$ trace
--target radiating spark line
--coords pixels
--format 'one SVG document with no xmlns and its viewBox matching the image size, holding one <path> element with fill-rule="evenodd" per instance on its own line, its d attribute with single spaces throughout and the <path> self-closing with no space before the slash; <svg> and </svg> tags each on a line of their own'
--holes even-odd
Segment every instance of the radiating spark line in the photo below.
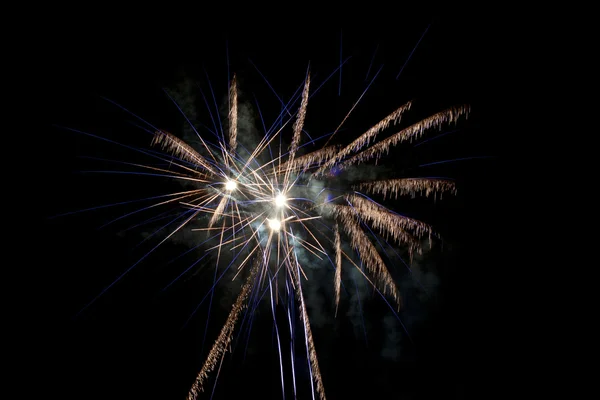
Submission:
<svg viewBox="0 0 600 400">
<path fill-rule="evenodd" d="M 435 136 L 431 138 L 427 139 L 415 144 L 413 147 L 418 147 L 422 145 L 440 138 L 452 133 L 454 133 L 459 131 L 462 129 L 456 129 L 449 131 Z"/>
<path fill-rule="evenodd" d="M 383 64 L 369 83 L 365 89 L 361 94 L 358 99 L 353 105 L 350 109 L 349 111 L 338 126 L 325 144 L 326 147 L 327 145 L 333 137 L 340 129 L 344 123 L 349 117 L 366 93 L 381 71 L 383 67 Z"/>
<path fill-rule="evenodd" d="M 216 138 L 220 141 L 222 139 L 217 131 L 219 130 L 212 111 L 205 94 L 200 85 L 198 83 L 198 89 L 199 89 L 205 105 L 210 117 L 214 127 L 215 131 L 211 131 Z M 229 83 L 229 78 L 228 81 Z"/>
<path fill-rule="evenodd" d="M 225 354 L 224 352 L 221 356 L 221 358 L 217 372 L 214 384 L 213 385 L 213 390 L 212 390 L 210 399 L 212 400 L 213 397 L 215 392 L 218 379 L 221 369 L 224 359 Z"/>
<path fill-rule="evenodd" d="M 197 215 L 197 213 L 195 213 L 190 217 L 177 228 L 172 232 L 168 235 L 135 263 L 127 269 L 120 275 L 110 284 L 106 287 L 95 297 L 80 310 L 75 316 L 78 316 L 98 299 L 113 286 L 129 272 L 134 268 L 149 255 L 156 249 L 171 237 Z"/>
<path fill-rule="evenodd" d="M 182 176 L 177 176 L 170 174 L 164 174 L 148 173 L 131 171 L 111 170 L 83 170 L 78 172 L 82 174 L 104 174 L 127 175 L 149 176 L 162 177 L 195 182 L 200 183 L 204 181 L 195 178 Z"/>
<path fill-rule="evenodd" d="M 318 362 L 317 355 L 315 347 L 305 302 L 304 299 L 299 273 L 296 271 L 300 269 L 297 259 L 295 261 L 296 269 L 290 268 L 295 272 L 296 288 L 297 295 L 300 303 L 300 312 L 305 331 L 305 337 L 307 352 L 309 356 L 310 370 L 317 387 L 317 391 L 321 400 L 325 400 L 326 399 Z"/>
<path fill-rule="evenodd" d="M 146 198 L 138 199 L 109 204 L 97 206 L 79 210 L 69 212 L 49 217 L 47 218 L 52 219 L 65 216 L 83 212 L 92 211 L 101 209 L 111 207 L 139 202 L 157 199 L 166 197 L 175 196 L 182 194 L 187 192 L 178 192 L 176 193 L 172 193 L 156 196 Z"/>
<path fill-rule="evenodd" d="M 204 72 L 206 76 L 207 80 L 214 104 L 216 112 L 216 114 L 218 122 L 218 127 L 220 127 L 221 131 L 221 141 L 225 143 L 225 139 L 221 121 L 220 118 L 219 107 L 218 107 L 216 99 L 208 73 L 206 69 L 204 69 Z"/>
<path fill-rule="evenodd" d="M 282 116 L 284 112 L 290 116 L 290 120 L 294 115 L 289 111 L 287 106 L 285 103 L 277 93 L 270 83 L 254 63 L 249 59 L 250 62 L 265 81 L 269 87 L 273 92 L 282 105 L 282 111 L 269 131 L 269 133 L 279 119 L 281 122 L 280 131 L 284 125 Z M 292 103 L 294 96 L 292 98 L 288 104 Z M 310 137 L 310 135 L 306 134 Z"/>
<path fill-rule="evenodd" d="M 336 308 L 335 312 L 335 316 L 337 316 L 338 307 L 340 298 L 341 274 L 342 259 L 341 256 L 341 240 L 337 224 L 335 224 L 334 232 L 335 240 L 334 238 L 335 254 L 335 275 L 334 279 L 335 301 Z"/>
<path fill-rule="evenodd" d="M 400 70 L 396 77 L 396 79 L 397 81 L 399 77 L 405 67 L 411 58 L 413 54 L 415 51 L 431 25 L 432 24 L 429 24 L 413 49 L 409 55 L 407 59 Z"/>
<path fill-rule="evenodd" d="M 472 156 L 474 157 L 469 157 L 459 158 L 447 160 L 440 161 L 424 164 L 419 165 L 418 167 L 422 167 L 441 164 L 459 161 L 463 161 L 477 159 L 485 159 L 496 158 L 493 156 Z"/>
<path fill-rule="evenodd" d="M 375 57 L 377 53 L 379 47 L 379 43 L 376 47 L 374 52 L 370 63 L 365 77 L 365 81 L 367 80 L 371 70 L 371 68 L 375 59 Z"/>
<path fill-rule="evenodd" d="M 271 301 L 271 307 L 273 319 L 277 340 L 277 344 L 280 368 L 281 385 L 282 389 L 282 395 L 285 400 L 285 388 L 284 381 L 283 366 L 282 355 L 281 344 L 278 326 L 276 320 L 275 309 L 275 305 L 273 299 L 273 290 L 271 280 L 269 280 L 269 286 L 271 297 L 270 295 Z"/>
<path fill-rule="evenodd" d="M 339 96 L 341 96 L 341 92 L 342 74 L 342 57 L 343 43 L 342 38 L 343 40 L 342 31 L 340 31 L 340 66 L 339 70 L 340 70 L 339 76 L 338 95 Z"/>
<path fill-rule="evenodd" d="M 181 113 L 188 123 L 191 128 L 196 134 L 197 138 L 198 138 L 213 160 L 218 169 L 218 163 L 212 152 L 210 150 L 208 146 L 204 140 L 200 135 L 193 124 L 185 114 L 181 108 L 169 94 L 165 91 L 166 95 L 170 98 L 177 108 Z M 216 117 L 219 117 L 218 113 Z M 211 169 L 210 171 L 214 173 Z M 210 83 L 209 81 L 209 85 L 210 87 Z M 221 172 L 223 172 L 222 169 Z M 214 98 L 214 93 L 213 96 Z"/>
<path fill-rule="evenodd" d="M 114 219 L 106 223 L 98 228 L 101 229 L 115 222 L 132 215 L 149 209 L 170 203 L 174 202 L 193 195 L 198 193 L 201 190 L 193 190 L 192 193 L 188 193 L 176 198 L 167 200 L 145 207 L 128 213 Z"/>
<path fill-rule="evenodd" d="M 108 102 L 109 102 L 128 113 L 146 124 L 151 127 L 155 130 L 157 130 L 157 128 L 156 127 L 129 110 L 112 100 L 103 96 L 98 96 Z"/>
<path fill-rule="evenodd" d="M 218 338 L 215 342 L 208 355 L 207 359 L 192 386 L 187 397 L 188 400 L 195 400 L 200 392 L 204 391 L 203 383 L 208 378 L 208 374 L 214 369 L 217 359 L 226 352 L 227 348 L 231 344 L 231 339 L 237 320 L 247 298 L 252 286 L 254 277 L 260 265 L 257 261 L 252 268 L 248 277 L 240 292 L 224 325 Z"/>
<path fill-rule="evenodd" d="M 134 225 L 120 231 L 120 233 L 129 232 L 127 231 L 133 230 L 139 227 L 150 224 L 154 222 L 160 221 L 174 216 L 181 215 L 182 213 L 181 211 L 177 211 L 174 213 L 168 213 L 172 210 L 167 210 L 155 216 L 149 218 L 144 221 Z"/>
<path fill-rule="evenodd" d="M 52 125 L 55 127 L 71 131 L 80 134 L 110 143 L 115 144 L 119 146 L 151 157 L 159 159 L 163 161 L 166 160 L 162 157 L 160 157 L 148 151 L 144 151 L 138 148 L 126 145 L 113 140 L 108 139 L 103 137 L 79 130 L 73 128 L 65 127 L 58 125 Z"/>
<path fill-rule="evenodd" d="M 171 174 L 175 176 L 179 176 L 190 177 L 184 173 L 173 171 L 169 169 L 160 168 L 142 164 L 126 162 L 118 160 L 114 160 L 96 157 L 82 156 L 78 158 L 90 159 L 107 162 L 123 164 L 156 171 L 163 172 Z M 177 166 L 181 168 L 198 175 L 198 171 L 177 163 L 173 163 L 170 161 L 169 163 Z M 204 181 L 200 180 L 196 177 L 198 180 L 198 182 L 203 182 L 207 183 L 211 181 L 206 180 Z"/>
</svg>

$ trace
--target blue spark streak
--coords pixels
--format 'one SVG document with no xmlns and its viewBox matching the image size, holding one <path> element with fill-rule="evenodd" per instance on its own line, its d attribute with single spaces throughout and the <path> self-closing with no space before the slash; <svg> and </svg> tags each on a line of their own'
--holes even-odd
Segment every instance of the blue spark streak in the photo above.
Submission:
<svg viewBox="0 0 600 400">
<path fill-rule="evenodd" d="M 396 79 L 397 81 L 399 77 L 405 67 L 411 58 L 413 54 L 415 51 L 431 25 L 432 24 L 429 24 L 413 49 L 409 55 L 407 59 L 400 70 L 397 76 L 396 75 Z"/>
</svg>

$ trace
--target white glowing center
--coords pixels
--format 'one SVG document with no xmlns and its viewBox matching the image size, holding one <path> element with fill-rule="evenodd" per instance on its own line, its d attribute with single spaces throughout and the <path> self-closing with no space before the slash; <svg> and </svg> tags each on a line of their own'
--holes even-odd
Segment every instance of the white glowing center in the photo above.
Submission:
<svg viewBox="0 0 600 400">
<path fill-rule="evenodd" d="M 279 220 L 275 219 L 270 219 L 268 220 L 269 226 L 272 230 L 277 231 L 281 228 L 281 224 Z"/>
<path fill-rule="evenodd" d="M 281 207 L 285 205 L 287 200 L 286 196 L 282 194 L 278 194 L 275 198 L 275 204 L 277 207 Z"/>
<path fill-rule="evenodd" d="M 232 191 L 236 189 L 237 185 L 236 181 L 228 180 L 225 185 L 225 189 L 228 191 Z"/>
</svg>

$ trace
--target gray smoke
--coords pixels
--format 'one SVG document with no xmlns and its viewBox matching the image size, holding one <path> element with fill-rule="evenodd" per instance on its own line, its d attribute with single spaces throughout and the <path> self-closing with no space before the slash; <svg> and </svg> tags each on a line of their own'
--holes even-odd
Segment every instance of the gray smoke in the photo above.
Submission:
<svg viewBox="0 0 600 400">
<path fill-rule="evenodd" d="M 198 117 L 198 95 L 196 82 L 190 77 L 186 75 L 182 75 L 181 81 L 165 90 L 168 94 L 181 110 L 181 112 L 192 122 L 191 126 L 186 120 L 181 127 L 181 134 L 177 133 L 176 136 L 180 136 L 185 142 L 191 144 L 198 143 L 198 139 L 194 129 L 198 130 L 200 128 L 195 122 Z"/>
<path fill-rule="evenodd" d="M 372 290 L 369 283 L 365 280 L 363 275 L 353 266 L 347 266 L 342 272 L 346 289 L 349 295 L 346 316 L 352 323 L 354 327 L 354 333 L 358 338 L 369 332 L 371 328 L 371 321 L 364 316 L 364 307 Z M 343 246 L 346 252 L 351 251 L 348 246 Z"/>
<path fill-rule="evenodd" d="M 400 344 L 402 336 L 401 328 L 395 316 L 391 315 L 387 315 L 383 317 L 384 333 L 385 332 L 382 344 L 381 355 L 384 358 L 394 361 L 398 360 L 401 353 L 401 344 Z"/>
<path fill-rule="evenodd" d="M 384 176 L 388 176 L 392 170 L 388 167 L 375 165 L 371 165 L 367 168 L 363 165 L 352 165 L 346 168 L 343 173 L 344 178 L 351 182 L 375 180 L 380 179 Z"/>
<path fill-rule="evenodd" d="M 398 314 L 404 326 L 410 335 L 419 324 L 427 320 L 430 303 L 435 298 L 439 282 L 439 278 L 434 269 L 430 255 L 429 241 L 421 243 L 423 254 L 415 254 L 413 261 L 410 265 L 411 272 L 404 277 L 398 284 L 400 292 L 403 298 L 403 309 Z M 408 339 L 400 322 L 390 311 L 383 319 L 383 332 L 381 356 L 394 361 L 398 360 L 402 353 L 403 344 L 412 345 L 406 343 Z"/>
</svg>

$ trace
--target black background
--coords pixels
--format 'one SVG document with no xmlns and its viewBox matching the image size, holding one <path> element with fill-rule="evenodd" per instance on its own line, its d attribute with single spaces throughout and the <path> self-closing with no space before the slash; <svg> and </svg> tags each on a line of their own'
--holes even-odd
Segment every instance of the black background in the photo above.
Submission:
<svg viewBox="0 0 600 400">
<path fill-rule="evenodd" d="M 226 47 L 229 52 L 230 72 L 237 72 L 242 92 L 256 94 L 271 122 L 281 106 L 249 60 L 250 58 L 286 101 L 301 83 L 310 60 L 313 84 L 321 82 L 340 62 L 340 31 L 343 57 L 353 56 L 342 69 L 341 97 L 336 73 L 309 105 L 306 129 L 312 132 L 333 131 L 365 88 L 367 71 L 377 48 L 369 80 L 383 63 L 384 68 L 336 139 L 341 143 L 361 133 L 408 100 L 415 100 L 408 122 L 417 120 L 452 105 L 467 103 L 473 108 L 468 120 L 459 122 L 459 131 L 416 148 L 409 144 L 394 149 L 384 163 L 394 171 L 453 176 L 460 192 L 435 204 L 417 201 L 410 210 L 435 226 L 450 243 L 447 251 L 437 252 L 431 258 L 440 281 L 435 300 L 427 304 L 427 317 L 410 332 L 414 345 L 403 339 L 399 358 L 394 362 L 381 356 L 382 318 L 388 313 L 384 303 L 373 297 L 365 306 L 365 316 L 373 325 L 366 342 L 342 316 L 314 331 L 327 398 L 464 398 L 487 397 L 498 389 L 491 382 L 499 352 L 498 335 L 504 323 L 495 306 L 494 288 L 503 252 L 499 236 L 500 141 L 490 116 L 493 83 L 491 54 L 483 23 L 469 17 L 430 11 L 400 16 L 378 24 L 321 23 L 308 17 L 303 24 L 226 18 L 224 14 L 214 21 L 204 13 L 197 24 L 168 17 L 157 22 L 134 16 L 88 24 L 88 18 L 54 21 L 52 30 L 40 40 L 43 115 L 46 124 L 37 143 L 43 152 L 38 175 L 42 184 L 40 199 L 44 209 L 40 240 L 31 246 L 32 308 L 28 313 L 35 351 L 27 363 L 32 381 L 41 382 L 43 395 L 76 398 L 182 399 L 186 394 L 226 313 L 214 314 L 202 349 L 206 314 L 199 313 L 185 329 L 179 330 L 205 291 L 195 279 L 163 294 L 159 290 L 174 277 L 164 263 L 188 248 L 180 243 L 167 243 L 77 317 L 77 312 L 145 253 L 136 246 L 142 238 L 138 234 L 118 235 L 118 229 L 95 229 L 103 223 L 125 213 L 119 207 L 56 218 L 47 217 L 98 205 L 164 193 L 170 184 L 146 177 L 86 175 L 78 171 L 104 168 L 80 158 L 85 155 L 137 162 L 135 154 L 52 125 L 66 126 L 137 146 L 147 146 L 148 135 L 126 124 L 134 118 L 98 96 L 110 98 L 156 126 L 177 133 L 184 124 L 163 90 L 190 76 L 207 89 L 206 71 L 220 104 L 227 91 Z M 240 350 L 224 360 L 214 398 L 281 398 L 277 352 L 273 345 L 270 315 L 261 315 L 253 328 L 250 345 L 254 352 L 244 361 Z M 436 161 L 473 156 L 495 156 L 414 169 L 410 167 Z M 395 79 L 428 24 L 432 24 L 399 77 Z M 298 368 L 299 378 L 307 385 L 305 368 Z M 199 119 L 210 126 L 210 117 L 201 111 Z M 299 398 L 309 398 L 305 388 Z"/>
</svg>

